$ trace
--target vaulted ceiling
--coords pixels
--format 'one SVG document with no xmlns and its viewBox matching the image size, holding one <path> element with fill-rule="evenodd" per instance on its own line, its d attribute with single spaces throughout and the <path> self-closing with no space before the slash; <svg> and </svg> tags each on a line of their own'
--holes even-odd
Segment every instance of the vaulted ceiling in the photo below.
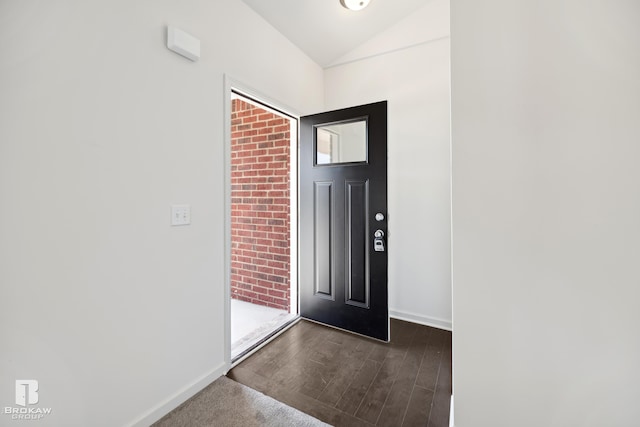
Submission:
<svg viewBox="0 0 640 427">
<path fill-rule="evenodd" d="M 431 0 L 372 0 L 368 7 L 358 12 L 348 10 L 341 6 L 339 0 L 242 0 L 322 67 L 330 66 L 339 58 L 368 40 L 397 23 L 429 2 Z"/>
</svg>

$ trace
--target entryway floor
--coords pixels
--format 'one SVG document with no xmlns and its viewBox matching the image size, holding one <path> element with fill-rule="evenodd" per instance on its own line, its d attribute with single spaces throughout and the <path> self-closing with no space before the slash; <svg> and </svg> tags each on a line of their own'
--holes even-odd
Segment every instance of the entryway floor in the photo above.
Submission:
<svg viewBox="0 0 640 427">
<path fill-rule="evenodd" d="M 288 322 L 296 316 L 286 311 L 264 306 L 258 305 L 235 299 L 231 299 L 231 355 L 232 359 L 239 355 Z"/>
<path fill-rule="evenodd" d="M 451 333 L 422 325 L 391 319 L 391 343 L 384 343 L 302 320 L 230 371 L 226 376 L 334 426 L 414 426 L 447 427 L 449 423 L 449 407 L 452 387 L 451 372 Z"/>
</svg>

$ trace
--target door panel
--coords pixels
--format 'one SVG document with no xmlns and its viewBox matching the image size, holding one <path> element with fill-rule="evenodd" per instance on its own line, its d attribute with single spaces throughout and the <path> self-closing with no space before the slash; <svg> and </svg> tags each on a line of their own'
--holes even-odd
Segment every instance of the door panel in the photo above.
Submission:
<svg viewBox="0 0 640 427">
<path fill-rule="evenodd" d="M 346 181 L 346 207 L 347 211 L 346 232 L 347 257 L 346 261 L 347 271 L 347 290 L 346 303 L 369 309 L 369 255 L 368 248 L 369 244 L 368 235 L 368 180 L 362 181 Z"/>
<path fill-rule="evenodd" d="M 314 182 L 314 242 L 314 246 L 315 295 L 324 298 L 334 299 L 333 263 L 332 220 L 332 182 Z"/>
<path fill-rule="evenodd" d="M 374 251 L 374 231 L 381 230 L 387 236 L 387 102 L 371 104 L 302 117 L 300 133 L 300 282 L 301 316 L 333 326 L 382 340 L 388 341 L 387 274 L 387 248 L 383 251 Z M 383 213 L 385 218 L 379 222 L 375 218 L 376 213 Z"/>
</svg>

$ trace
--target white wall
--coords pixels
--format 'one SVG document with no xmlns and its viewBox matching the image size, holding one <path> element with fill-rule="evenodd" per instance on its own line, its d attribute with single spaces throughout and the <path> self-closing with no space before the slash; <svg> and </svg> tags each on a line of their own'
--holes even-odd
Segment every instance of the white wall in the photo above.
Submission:
<svg viewBox="0 0 640 427">
<path fill-rule="evenodd" d="M 344 63 L 325 69 L 325 98 L 327 110 L 384 100 L 388 100 L 389 270 L 389 306 L 392 316 L 445 328 L 451 328 L 450 233 L 450 160 L 448 0 L 437 0 L 429 2 L 413 15 L 343 58 Z"/>
<path fill-rule="evenodd" d="M 140 1 L 0 1 L 0 343 L 0 407 L 14 406 L 14 379 L 40 380 L 40 407 L 52 407 L 53 413 L 37 423 L 41 426 L 115 426 L 150 421 L 156 416 L 224 371 L 224 303 L 223 72 L 303 114 L 323 109 L 322 70 L 238 0 Z M 172 24 L 202 39 L 202 59 L 195 64 L 166 50 L 165 25 Z M 170 204 L 189 203 L 192 207 L 192 224 L 187 227 L 169 227 Z M 6 414 L 0 414 L 0 425 L 13 425 Z"/>
<path fill-rule="evenodd" d="M 455 0 L 451 10 L 452 82 L 454 391 L 456 427 L 509 426 L 636 426 L 640 417 L 640 343 L 638 302 L 640 295 L 640 167 L 640 31 L 638 2 L 545 0 L 534 2 Z"/>
</svg>

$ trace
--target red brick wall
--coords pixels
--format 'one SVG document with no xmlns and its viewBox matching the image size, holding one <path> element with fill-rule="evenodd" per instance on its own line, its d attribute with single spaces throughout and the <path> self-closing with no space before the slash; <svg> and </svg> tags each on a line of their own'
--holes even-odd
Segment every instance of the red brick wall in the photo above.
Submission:
<svg viewBox="0 0 640 427">
<path fill-rule="evenodd" d="M 233 99 L 232 104 L 232 145 L 231 158 L 232 211 L 231 215 L 232 253 L 232 298 L 289 311 L 290 251 L 289 237 L 290 219 L 290 128 L 289 120 L 240 99 Z"/>
</svg>

